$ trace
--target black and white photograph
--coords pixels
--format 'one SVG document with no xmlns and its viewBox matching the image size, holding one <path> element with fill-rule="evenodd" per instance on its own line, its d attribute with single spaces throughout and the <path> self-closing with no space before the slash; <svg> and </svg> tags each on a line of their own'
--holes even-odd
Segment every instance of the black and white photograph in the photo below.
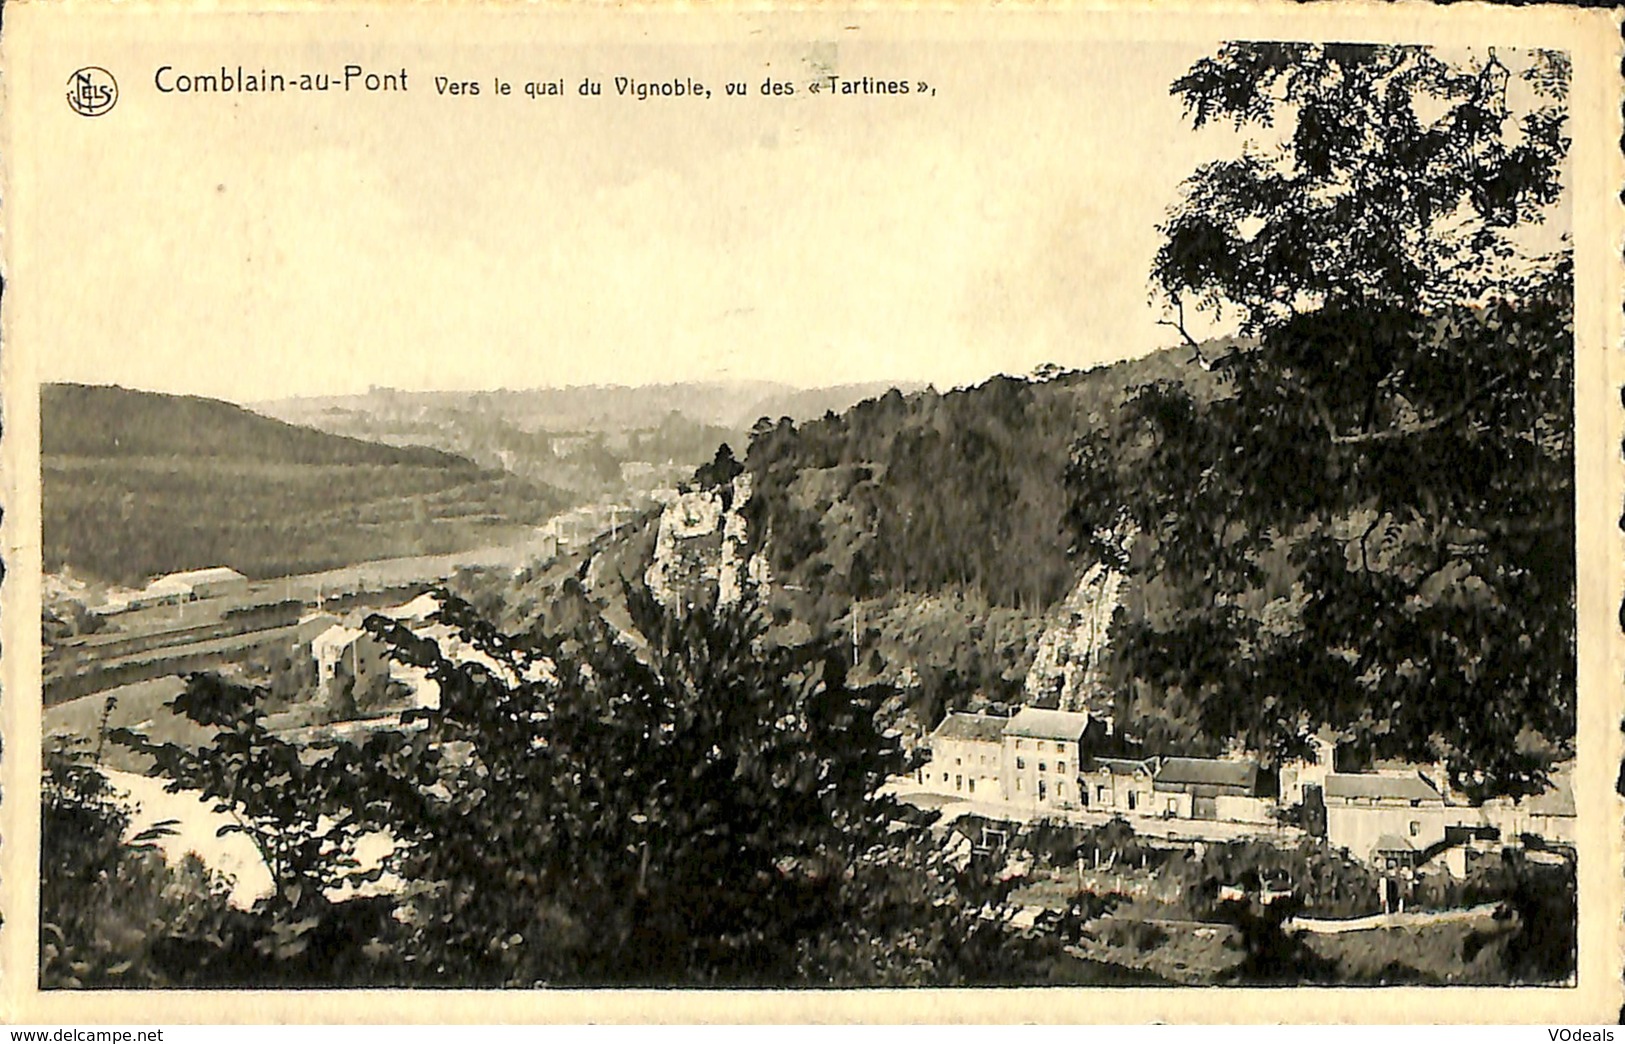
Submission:
<svg viewBox="0 0 1625 1044">
<path fill-rule="evenodd" d="M 947 14 L 744 13 L 626 22 L 470 7 L 381 24 L 364 9 L 268 18 L 262 33 L 229 11 L 152 33 L 109 8 L 85 35 L 41 12 L 17 12 L 36 45 L 12 60 L 14 158 L 7 164 L 6 804 L 39 809 L 30 902 L 4 911 L 31 997 L 54 1008 L 177 991 L 501 991 L 496 1001 L 602 990 L 818 994 L 1053 987 L 1079 1005 L 1168 996 L 1195 1022 L 1214 988 L 1254 987 L 1255 1018 L 1317 1019 L 1298 987 L 1333 987 L 1356 1019 L 1450 1003 L 1469 986 L 1507 1022 L 1571 1006 L 1602 1022 L 1619 1009 L 1619 753 L 1618 349 L 1617 218 L 1598 157 L 1618 135 L 1617 24 L 1531 11 L 1394 34 L 1396 22 L 1194 18 L 1177 33 L 1051 10 L 958 24 Z"/>
</svg>

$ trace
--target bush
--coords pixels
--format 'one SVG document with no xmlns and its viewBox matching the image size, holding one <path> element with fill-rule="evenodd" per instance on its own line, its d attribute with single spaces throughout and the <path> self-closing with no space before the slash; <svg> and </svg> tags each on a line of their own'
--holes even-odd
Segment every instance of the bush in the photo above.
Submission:
<svg viewBox="0 0 1625 1044">
<path fill-rule="evenodd" d="M 227 883 L 191 856 L 179 867 L 169 867 L 154 844 L 163 834 L 162 824 L 126 841 L 132 814 L 106 779 L 76 751 L 61 746 L 47 752 L 42 787 L 40 950 L 40 988 L 83 987 L 158 987 L 179 985 L 161 957 L 177 939 L 194 950 L 233 915 L 226 902 Z"/>
</svg>

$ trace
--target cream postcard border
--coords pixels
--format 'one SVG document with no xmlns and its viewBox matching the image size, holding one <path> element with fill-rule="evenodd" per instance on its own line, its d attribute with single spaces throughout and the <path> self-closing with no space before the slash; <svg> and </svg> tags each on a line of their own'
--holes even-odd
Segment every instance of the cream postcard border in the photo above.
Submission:
<svg viewBox="0 0 1625 1044">
<path fill-rule="evenodd" d="M 1613 789 L 1620 762 L 1625 648 L 1618 623 L 1625 577 L 1619 522 L 1625 491 L 1621 452 L 1622 323 L 1621 103 L 1619 14 L 1571 9 L 1354 2 L 1323 6 L 1264 3 L 934 3 L 878 5 L 772 3 L 688 4 L 487 3 L 362 5 L 224 0 L 202 11 L 189 4 L 133 0 L 121 3 L 8 3 L 0 46 L 3 256 L 6 292 L 0 306 L 4 584 L 0 591 L 3 756 L 0 816 L 0 1018 L 33 1023 L 499 1023 L 1146 1022 L 1611 1023 L 1620 1012 L 1625 877 L 1621 803 Z M 50 235 L 29 218 L 37 193 L 26 114 L 38 92 L 60 93 L 58 78 L 36 60 L 64 37 L 115 42 L 123 32 L 185 41 L 229 23 L 262 42 L 331 38 L 364 19 L 375 23 L 373 39 L 477 42 L 497 19 L 509 33 L 546 33 L 550 42 L 738 42 L 752 29 L 811 39 L 833 38 L 854 20 L 869 39 L 994 41 L 1032 36 L 1098 41 L 1285 39 L 1538 45 L 1571 51 L 1576 75 L 1570 99 L 1576 272 L 1576 444 L 1579 568 L 1577 803 L 1581 823 L 1579 984 L 1573 988 L 1132 988 L 858 991 L 377 991 L 39 992 L 37 982 L 40 678 L 39 406 L 35 359 L 52 345 L 17 339 L 21 322 L 72 303 L 38 299 L 29 280 L 32 237 Z"/>
</svg>

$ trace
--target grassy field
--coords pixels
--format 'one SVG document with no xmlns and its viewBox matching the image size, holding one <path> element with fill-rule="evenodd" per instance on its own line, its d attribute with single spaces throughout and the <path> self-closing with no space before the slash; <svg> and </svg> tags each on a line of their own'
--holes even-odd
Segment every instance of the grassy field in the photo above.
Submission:
<svg viewBox="0 0 1625 1044">
<path fill-rule="evenodd" d="M 79 574 L 134 586 L 159 573 L 226 564 L 254 578 L 312 572 L 380 558 L 448 553 L 521 539 L 560 507 L 556 496 L 510 475 L 475 470 L 368 464 L 310 465 L 171 458 L 46 458 L 42 464 L 44 569 L 51 572 L 70 567 Z"/>
<path fill-rule="evenodd" d="M 173 676 L 133 684 L 79 698 L 45 709 L 42 729 L 47 749 L 55 742 L 77 742 L 92 754 L 97 751 L 106 701 L 111 697 L 116 703 L 106 722 L 108 729 L 127 728 L 143 733 L 155 742 L 202 744 L 212 740 L 212 733 L 169 711 L 164 704 L 181 692 L 185 685 L 183 678 Z M 110 741 L 101 745 L 101 763 L 111 769 L 143 775 L 151 771 L 150 760 Z"/>
</svg>

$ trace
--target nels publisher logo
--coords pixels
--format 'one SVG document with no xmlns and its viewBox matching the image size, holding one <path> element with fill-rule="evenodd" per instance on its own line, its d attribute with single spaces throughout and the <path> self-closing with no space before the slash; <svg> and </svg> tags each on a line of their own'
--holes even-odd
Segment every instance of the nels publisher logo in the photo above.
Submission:
<svg viewBox="0 0 1625 1044">
<path fill-rule="evenodd" d="M 92 66 L 79 69 L 71 75 L 68 81 L 67 100 L 71 108 L 80 115 L 90 117 L 102 115 L 113 107 L 118 97 L 117 82 L 109 71 L 99 67 Z"/>
</svg>

